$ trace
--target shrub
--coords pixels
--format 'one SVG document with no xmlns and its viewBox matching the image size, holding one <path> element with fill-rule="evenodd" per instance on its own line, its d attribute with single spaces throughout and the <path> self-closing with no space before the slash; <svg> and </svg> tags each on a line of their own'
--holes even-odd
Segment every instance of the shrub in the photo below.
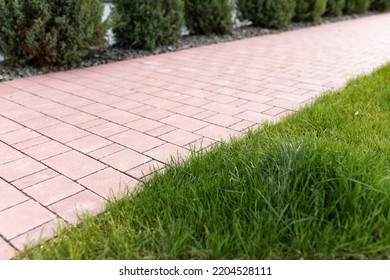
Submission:
<svg viewBox="0 0 390 280">
<path fill-rule="evenodd" d="M 202 0 L 185 0 L 185 18 L 187 27 L 193 32 L 197 34 L 226 34 L 231 32 L 233 24 L 232 17 L 233 6 L 230 2 L 230 0 L 210 0 L 206 1 Z"/>
<path fill-rule="evenodd" d="M 346 0 L 344 11 L 345 14 L 361 14 L 366 13 L 370 4 L 371 0 Z"/>
<path fill-rule="evenodd" d="M 294 20 L 297 21 L 305 21 L 318 22 L 323 14 L 325 13 L 327 0 L 297 0 L 296 3 L 296 11 L 295 9 L 296 14 Z"/>
<path fill-rule="evenodd" d="M 139 0 L 113 0 L 114 7 L 112 20 L 113 24 L 113 29 L 117 42 L 122 45 L 136 48 L 152 50 L 161 45 L 167 45 L 176 42 L 180 36 L 183 23 L 183 0 L 155 0 L 151 1 Z"/>
<path fill-rule="evenodd" d="M 295 0 L 238 0 L 237 5 L 238 12 L 241 19 L 247 19 L 251 21 L 254 26 L 260 26 L 270 28 L 282 28 L 290 23 L 295 13 Z"/>
<path fill-rule="evenodd" d="M 372 0 L 370 8 L 372 10 L 381 11 L 381 12 L 390 10 L 390 0 Z"/>
<path fill-rule="evenodd" d="M 343 9 L 345 5 L 345 0 L 328 0 L 327 4 L 326 13 L 327 16 L 341 16 L 343 12 Z"/>
<path fill-rule="evenodd" d="M 38 0 L 22 1 L 18 0 L 12 1 L 4 0 L 0 0 L 0 53 L 3 53 L 10 60 L 25 64 L 47 65 L 45 64 L 60 65 L 74 63 L 79 61 L 88 54 L 93 46 L 103 46 L 105 41 L 105 36 L 107 29 L 106 24 L 102 22 L 103 8 L 102 1 L 98 0 Z"/>
</svg>

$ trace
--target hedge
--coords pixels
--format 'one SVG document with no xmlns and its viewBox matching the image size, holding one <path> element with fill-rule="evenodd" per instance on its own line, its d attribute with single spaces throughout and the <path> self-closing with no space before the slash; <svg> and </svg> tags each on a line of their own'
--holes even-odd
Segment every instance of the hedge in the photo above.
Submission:
<svg viewBox="0 0 390 280">
<path fill-rule="evenodd" d="M 186 25 L 192 33 L 199 34 L 227 34 L 231 32 L 233 27 L 232 14 L 234 7 L 229 0 L 210 0 L 206 1 L 202 0 L 185 0 L 185 13 Z"/>
<path fill-rule="evenodd" d="M 327 0 L 296 0 L 296 7 L 294 21 L 303 21 L 318 22 L 324 13 L 326 9 Z"/>
<path fill-rule="evenodd" d="M 238 0 L 237 7 L 240 19 L 246 19 L 251 21 L 254 26 L 259 26 L 269 28 L 274 28 L 278 29 L 284 27 L 290 23 L 295 13 L 296 1 L 294 0 Z"/>
<path fill-rule="evenodd" d="M 99 0 L 29 0 L 31 1 L 17 0 L 12 1 L 4 0 L 0 0 L 0 52 L 9 60 L 24 64 L 45 65 L 59 65 L 77 63 L 90 52 L 92 47 L 96 46 L 103 47 L 105 42 L 105 36 L 107 29 L 107 25 L 102 21 L 103 11 L 103 3 Z"/>
<path fill-rule="evenodd" d="M 113 0 L 114 8 L 112 14 L 113 31 L 117 42 L 124 46 L 136 48 L 152 50 L 161 45 L 166 45 L 174 43 L 180 36 L 183 23 L 183 0 L 155 0 L 151 1 L 139 0 Z"/>
</svg>

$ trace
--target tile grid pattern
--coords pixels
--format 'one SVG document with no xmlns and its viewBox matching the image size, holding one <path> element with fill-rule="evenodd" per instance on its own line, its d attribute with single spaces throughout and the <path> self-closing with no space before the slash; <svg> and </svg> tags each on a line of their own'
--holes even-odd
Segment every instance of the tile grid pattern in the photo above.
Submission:
<svg viewBox="0 0 390 280">
<path fill-rule="evenodd" d="M 309 102 L 323 92 L 343 86 L 348 78 L 368 72 L 390 59 L 390 14 L 385 14 L 273 35 L 249 39 L 88 68 L 21 79 L 0 84 L 0 259 L 9 259 L 29 240 L 35 240 L 42 234 L 48 239 L 56 233 L 52 230 L 60 223 L 77 223 L 77 212 L 99 213 L 110 194 L 133 189 L 139 180 L 150 172 L 150 168 L 162 169 L 172 155 L 185 157 L 191 148 L 206 147 L 222 140 L 228 140 L 231 135 L 239 136 L 245 130 L 256 127 L 267 121 L 276 121 Z"/>
</svg>

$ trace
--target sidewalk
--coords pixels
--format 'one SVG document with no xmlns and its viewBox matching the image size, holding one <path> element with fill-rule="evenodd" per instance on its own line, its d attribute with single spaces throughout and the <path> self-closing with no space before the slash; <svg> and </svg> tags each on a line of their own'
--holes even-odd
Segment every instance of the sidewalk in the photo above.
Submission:
<svg viewBox="0 0 390 280">
<path fill-rule="evenodd" d="M 110 195 L 124 189 L 126 185 L 131 190 L 143 176 L 148 174 L 151 167 L 162 168 L 173 154 L 185 156 L 191 147 L 205 147 L 221 140 L 228 140 L 230 135 L 239 135 L 247 129 L 267 121 L 276 121 L 307 103 L 324 91 L 342 87 L 350 77 L 366 73 L 390 60 L 390 14 L 379 15 L 273 35 L 209 46 L 78 70 L 50 74 L 12 81 L 0 84 L 0 259 L 11 259 L 17 250 L 22 250 L 25 242 L 37 239 L 42 232 L 46 238 L 52 237 L 57 223 L 77 223 L 77 212 L 99 213 Z"/>
</svg>

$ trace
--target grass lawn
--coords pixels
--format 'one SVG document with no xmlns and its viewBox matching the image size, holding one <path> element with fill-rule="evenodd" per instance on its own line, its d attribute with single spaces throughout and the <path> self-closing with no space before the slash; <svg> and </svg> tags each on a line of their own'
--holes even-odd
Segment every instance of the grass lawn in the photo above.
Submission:
<svg viewBox="0 0 390 280">
<path fill-rule="evenodd" d="M 32 259 L 301 259 L 390 259 L 390 63 L 370 75 L 350 81 L 345 89 L 321 97 L 313 104 L 288 117 L 276 125 L 266 125 L 255 131 L 250 132 L 243 138 L 219 145 L 207 152 L 195 153 L 185 162 L 171 164 L 164 174 L 157 174 L 144 184 L 142 191 L 120 200 L 110 203 L 106 211 L 95 217 L 85 219 L 79 226 L 63 231 L 50 242 L 28 249 L 17 257 Z"/>
</svg>

